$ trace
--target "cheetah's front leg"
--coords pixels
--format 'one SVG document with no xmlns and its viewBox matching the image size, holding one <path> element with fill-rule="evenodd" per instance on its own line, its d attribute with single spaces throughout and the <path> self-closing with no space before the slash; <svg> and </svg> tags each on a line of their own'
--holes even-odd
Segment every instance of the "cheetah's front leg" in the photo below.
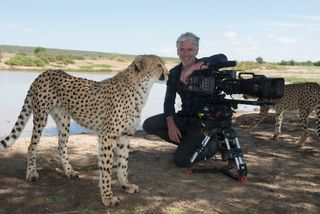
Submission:
<svg viewBox="0 0 320 214">
<path fill-rule="evenodd" d="M 257 117 L 254 121 L 250 126 L 249 128 L 249 132 L 252 133 L 264 119 L 268 116 L 268 112 L 270 107 L 268 106 L 261 106 L 260 109 L 260 111 Z"/>
<path fill-rule="evenodd" d="M 121 136 L 118 141 L 117 146 L 115 149 L 116 157 L 116 162 L 115 166 L 117 169 L 117 176 L 120 184 L 125 191 L 129 193 L 136 193 L 139 191 L 139 187 L 137 185 L 129 183 L 128 178 L 128 160 L 129 154 L 130 140 L 128 136 Z"/>
<path fill-rule="evenodd" d="M 99 170 L 99 184 L 101 196 L 102 201 L 104 205 L 109 206 L 114 206 L 119 205 L 120 201 L 119 197 L 113 196 L 113 192 L 111 190 L 111 177 L 112 173 L 113 155 L 113 149 L 115 145 L 116 141 L 116 137 L 105 134 L 99 134 L 98 138 L 99 144 L 99 154 L 98 158 Z"/>
</svg>

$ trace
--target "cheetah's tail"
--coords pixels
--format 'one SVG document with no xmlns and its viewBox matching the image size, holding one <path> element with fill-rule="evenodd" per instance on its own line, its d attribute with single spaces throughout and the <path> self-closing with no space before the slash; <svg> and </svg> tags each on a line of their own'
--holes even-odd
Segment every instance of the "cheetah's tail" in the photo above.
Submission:
<svg viewBox="0 0 320 214">
<path fill-rule="evenodd" d="M 0 151 L 12 146 L 18 138 L 19 138 L 29 119 L 33 109 L 32 104 L 32 98 L 30 95 L 30 90 L 29 92 L 25 99 L 24 104 L 16 122 L 10 134 L 5 138 L 1 140 L 0 141 Z"/>
</svg>

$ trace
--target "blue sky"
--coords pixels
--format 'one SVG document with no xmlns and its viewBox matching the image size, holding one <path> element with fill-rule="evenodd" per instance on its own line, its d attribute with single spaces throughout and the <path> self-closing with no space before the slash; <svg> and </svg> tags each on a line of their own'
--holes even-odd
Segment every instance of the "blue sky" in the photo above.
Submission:
<svg viewBox="0 0 320 214">
<path fill-rule="evenodd" d="M 309 60 L 320 61 L 320 0 L 270 0 L 266 1 L 250 0 L 235 1 L 209 0 L 163 0 L 159 1 L 145 0 L 126 1 L 122 0 L 111 1 L 107 0 L 26 0 L 2 0 L 0 8 L 0 44 L 5 45 L 42 46 L 40 47 L 110 52 L 129 54 L 155 54 L 161 56 L 176 57 L 175 41 L 181 33 L 189 31 L 194 33 L 200 37 L 200 46 L 199 57 L 206 56 L 217 53 L 224 53 L 232 60 L 254 60 L 260 55 L 265 61 L 276 62 L 283 60 L 289 60 L 304 61 Z"/>
</svg>

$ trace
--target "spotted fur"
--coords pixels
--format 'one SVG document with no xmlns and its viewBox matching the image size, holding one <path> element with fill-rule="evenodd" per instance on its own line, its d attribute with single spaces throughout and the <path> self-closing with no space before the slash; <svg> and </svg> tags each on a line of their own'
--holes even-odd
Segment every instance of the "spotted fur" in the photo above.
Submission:
<svg viewBox="0 0 320 214">
<path fill-rule="evenodd" d="M 36 149 L 40 139 L 41 134 L 47 122 L 49 113 L 55 121 L 59 132 L 59 151 L 64 172 L 67 177 L 73 177 L 78 176 L 78 172 L 75 171 L 70 164 L 67 149 L 67 144 L 69 135 L 70 119 L 72 118 L 81 125 L 96 132 L 98 136 L 99 148 L 98 161 L 99 163 L 100 179 L 99 183 L 102 201 L 105 205 L 110 206 L 119 204 L 119 198 L 113 195 L 111 188 L 111 174 L 112 168 L 117 168 L 117 176 L 120 184 L 127 192 L 131 193 L 138 192 L 138 186 L 129 183 L 127 175 L 129 148 L 129 140 L 140 120 L 141 111 L 146 101 L 150 89 L 153 83 L 158 81 L 163 83 L 166 78 L 167 72 L 164 63 L 159 57 L 151 55 L 145 55 L 141 56 L 137 56 L 129 67 L 112 78 L 99 82 L 82 78 L 78 78 L 70 75 L 61 70 L 49 70 L 39 75 L 34 81 L 29 89 L 20 114 L 10 134 L 4 139 L 0 141 L 0 151 L 12 145 L 20 135 L 32 113 L 33 113 L 33 129 L 31 142 L 28 148 L 28 160 L 26 178 L 29 181 L 35 181 L 39 178 L 36 165 Z"/>
<path fill-rule="evenodd" d="M 281 128 L 283 119 L 283 115 L 284 111 L 299 110 L 300 122 L 303 133 L 299 140 L 298 145 L 299 147 L 303 147 L 307 139 L 308 135 L 307 131 L 308 127 L 308 117 L 310 113 L 314 110 L 316 111 L 316 120 L 317 134 L 318 140 L 320 135 L 320 86 L 316 83 L 311 82 L 307 83 L 303 83 L 291 84 L 285 85 L 284 90 L 284 95 L 281 99 L 265 100 L 273 105 L 260 106 L 260 111 L 258 116 L 255 120 L 250 127 L 251 132 L 268 116 L 268 112 L 270 108 L 275 109 L 276 116 L 275 131 L 274 136 L 273 134 L 272 139 L 277 139 L 281 133 Z"/>
</svg>

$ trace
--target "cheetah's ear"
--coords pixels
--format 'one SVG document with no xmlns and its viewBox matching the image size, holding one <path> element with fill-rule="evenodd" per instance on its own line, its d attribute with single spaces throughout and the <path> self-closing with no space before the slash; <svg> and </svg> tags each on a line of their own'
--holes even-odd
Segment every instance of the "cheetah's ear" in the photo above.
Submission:
<svg viewBox="0 0 320 214">
<path fill-rule="evenodd" d="M 134 66 L 136 71 L 138 72 L 143 70 L 145 65 L 144 58 L 141 56 L 137 56 L 134 60 Z"/>
</svg>

